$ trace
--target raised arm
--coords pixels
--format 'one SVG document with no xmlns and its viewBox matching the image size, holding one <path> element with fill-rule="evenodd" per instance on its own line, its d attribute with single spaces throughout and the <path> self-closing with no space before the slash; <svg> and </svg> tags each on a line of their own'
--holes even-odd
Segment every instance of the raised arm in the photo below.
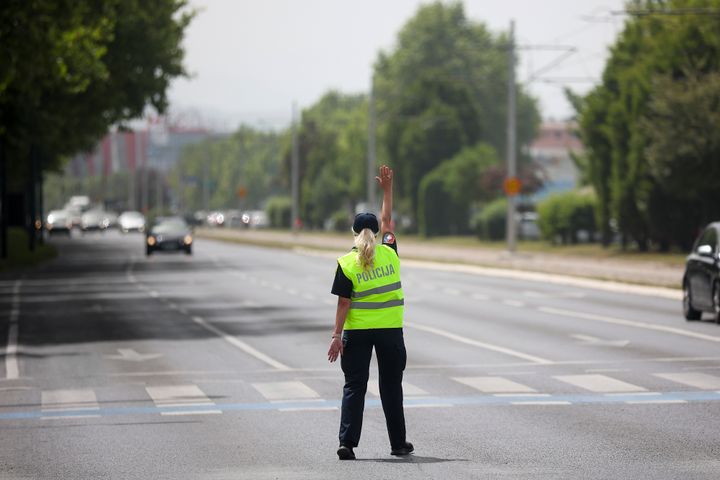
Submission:
<svg viewBox="0 0 720 480">
<path fill-rule="evenodd" d="M 376 178 L 383 191 L 383 200 L 381 212 L 381 235 L 392 231 L 392 193 L 393 171 L 389 166 L 384 165 L 379 168 L 379 174 Z"/>
</svg>

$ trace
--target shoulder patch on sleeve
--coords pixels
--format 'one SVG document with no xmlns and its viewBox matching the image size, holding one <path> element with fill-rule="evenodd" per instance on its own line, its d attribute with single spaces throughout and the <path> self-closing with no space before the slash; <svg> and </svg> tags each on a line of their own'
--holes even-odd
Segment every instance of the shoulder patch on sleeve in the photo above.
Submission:
<svg viewBox="0 0 720 480">
<path fill-rule="evenodd" d="M 383 243 L 393 244 L 396 240 L 395 236 L 393 233 L 387 232 L 386 234 L 385 232 L 383 239 Z"/>
</svg>

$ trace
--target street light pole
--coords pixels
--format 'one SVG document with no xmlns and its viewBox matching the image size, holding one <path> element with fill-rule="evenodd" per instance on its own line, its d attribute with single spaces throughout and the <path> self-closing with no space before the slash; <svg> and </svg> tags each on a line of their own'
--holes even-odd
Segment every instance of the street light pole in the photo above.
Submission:
<svg viewBox="0 0 720 480">
<path fill-rule="evenodd" d="M 507 174 L 506 179 L 515 179 L 516 175 L 516 103 L 515 60 L 514 20 L 511 20 L 509 33 L 508 56 L 508 101 L 507 124 Z M 515 223 L 516 195 L 511 192 L 507 192 L 507 199 L 506 238 L 508 252 L 513 253 L 516 251 L 516 227 Z"/>
<path fill-rule="evenodd" d="M 367 164 L 367 209 L 370 213 L 375 211 L 375 181 L 376 155 L 376 119 L 374 89 L 374 82 L 372 76 L 368 101 L 368 141 Z"/>
<path fill-rule="evenodd" d="M 293 102 L 292 117 L 292 141 L 291 164 L 291 196 L 292 200 L 291 219 L 291 226 L 293 233 L 297 233 L 299 226 L 299 152 L 297 118 L 297 104 Z"/>
</svg>

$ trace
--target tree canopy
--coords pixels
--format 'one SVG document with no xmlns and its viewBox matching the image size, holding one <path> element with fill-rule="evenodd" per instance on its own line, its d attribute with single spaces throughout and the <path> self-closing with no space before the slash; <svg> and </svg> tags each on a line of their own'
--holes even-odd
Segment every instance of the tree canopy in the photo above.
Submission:
<svg viewBox="0 0 720 480">
<path fill-rule="evenodd" d="M 424 176 L 465 148 L 483 142 L 495 149 L 500 157 L 504 157 L 506 145 L 508 57 L 508 37 L 503 33 L 494 36 L 483 23 L 470 21 L 465 15 L 462 4 L 437 2 L 420 7 L 415 16 L 409 20 L 399 33 L 396 47 L 391 52 L 381 53 L 375 65 L 374 86 L 384 155 L 396 168 L 399 180 L 398 189 L 404 210 L 413 215 L 417 212 L 419 187 Z M 518 145 L 523 146 L 534 137 L 539 118 L 536 102 L 518 85 Z"/>
<path fill-rule="evenodd" d="M 140 116 L 149 104 L 161 112 L 167 107 L 166 91 L 170 80 L 185 73 L 182 66 L 183 53 L 181 42 L 184 32 L 192 17 L 192 12 L 187 10 L 185 0 L 104 0 L 97 2 L 76 2 L 68 0 L 6 0 L 0 10 L 0 138 L 5 144 L 12 165 L 22 164 L 31 144 L 43 151 L 46 168 L 56 166 L 58 158 L 90 147 L 114 124 Z"/>
<path fill-rule="evenodd" d="M 610 243 L 613 227 L 620 233 L 624 245 L 634 242 L 642 251 L 654 245 L 664 250 L 675 244 L 687 249 L 698 228 L 718 215 L 720 171 L 717 166 L 718 150 L 718 112 L 720 108 L 718 77 L 720 70 L 720 16 L 697 13 L 696 7 L 720 9 L 719 0 L 639 0 L 628 3 L 628 9 L 643 13 L 630 18 L 611 51 L 611 55 L 604 71 L 602 83 L 578 103 L 581 135 L 586 148 L 586 173 L 598 196 L 598 220 L 605 244 Z"/>
</svg>

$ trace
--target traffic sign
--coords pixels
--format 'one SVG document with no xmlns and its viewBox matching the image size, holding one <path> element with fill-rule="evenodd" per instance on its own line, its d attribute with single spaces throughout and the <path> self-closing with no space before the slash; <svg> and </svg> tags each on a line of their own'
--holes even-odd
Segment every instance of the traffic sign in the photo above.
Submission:
<svg viewBox="0 0 720 480">
<path fill-rule="evenodd" d="M 509 177 L 504 180 L 503 185 L 504 192 L 509 196 L 515 196 L 519 194 L 521 190 L 521 184 L 520 180 L 516 177 Z"/>
</svg>

